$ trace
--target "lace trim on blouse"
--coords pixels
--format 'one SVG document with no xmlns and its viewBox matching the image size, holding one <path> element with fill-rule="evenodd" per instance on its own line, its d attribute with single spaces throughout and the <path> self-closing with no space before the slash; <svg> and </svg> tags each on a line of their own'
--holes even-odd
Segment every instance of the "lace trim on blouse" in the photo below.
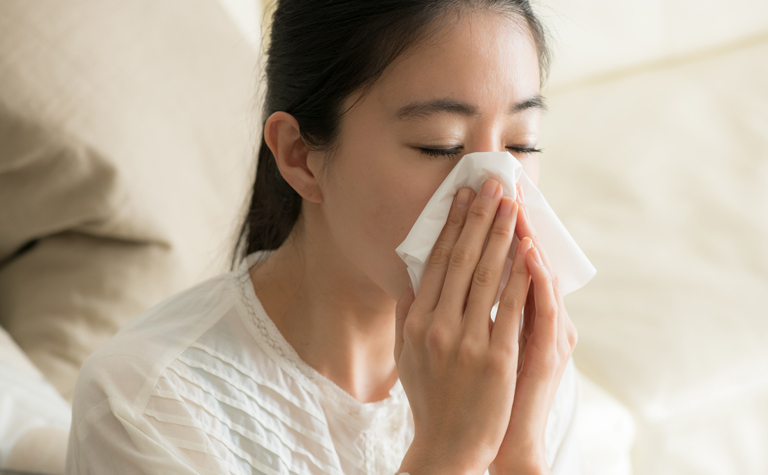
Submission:
<svg viewBox="0 0 768 475">
<path fill-rule="evenodd" d="M 362 403 L 320 373 L 303 360 L 283 336 L 267 314 L 256 294 L 248 271 L 261 256 L 269 254 L 273 251 L 260 251 L 249 255 L 241 262 L 238 279 L 240 283 L 239 289 L 246 308 L 251 319 L 245 321 L 248 326 L 255 329 L 254 335 L 264 348 L 272 351 L 278 362 L 292 374 L 311 391 L 317 393 L 316 388 L 333 403 L 335 407 L 358 420 L 362 417 L 369 423 L 374 419 L 383 416 L 382 410 L 389 406 L 407 404 L 399 378 L 389 392 L 390 396 L 384 400 L 368 403 Z"/>
</svg>

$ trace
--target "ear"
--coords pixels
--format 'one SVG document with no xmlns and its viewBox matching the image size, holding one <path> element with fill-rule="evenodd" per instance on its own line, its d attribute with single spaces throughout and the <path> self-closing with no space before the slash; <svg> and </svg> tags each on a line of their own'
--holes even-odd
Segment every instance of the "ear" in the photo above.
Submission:
<svg viewBox="0 0 768 475">
<path fill-rule="evenodd" d="M 275 158 L 279 171 L 288 184 L 305 200 L 315 203 L 322 203 L 322 195 L 316 174 L 308 165 L 308 156 L 312 153 L 306 145 L 300 134 L 299 124 L 293 116 L 285 112 L 279 111 L 272 114 L 265 123 L 264 134 L 265 141 Z"/>
</svg>

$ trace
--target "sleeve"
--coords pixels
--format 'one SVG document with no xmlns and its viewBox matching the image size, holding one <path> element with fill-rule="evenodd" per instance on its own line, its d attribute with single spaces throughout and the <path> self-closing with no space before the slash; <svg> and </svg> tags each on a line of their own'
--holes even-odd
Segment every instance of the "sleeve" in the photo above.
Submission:
<svg viewBox="0 0 768 475">
<path fill-rule="evenodd" d="M 116 400 L 107 400 L 90 410 L 79 424 L 73 426 L 70 432 L 65 474 L 72 475 L 101 474 L 118 473 L 125 475 L 155 473 L 169 473 L 187 475 L 203 473 L 191 466 L 181 453 L 139 414 L 122 401 Z"/>
<path fill-rule="evenodd" d="M 581 398 L 581 384 L 579 374 L 572 359 L 569 362 L 557 391 L 550 414 L 545 435 L 546 445 L 546 456 L 552 475 L 580 475 L 584 473 L 583 467 L 581 442 L 579 438 L 579 432 L 577 415 Z"/>
<path fill-rule="evenodd" d="M 165 417 L 154 414 L 148 401 L 155 400 L 149 396 L 158 392 L 158 384 L 164 380 L 156 375 L 166 366 L 153 364 L 150 358 L 141 358 L 116 352 L 104 357 L 101 352 L 120 346 L 113 342 L 87 358 L 76 383 L 72 411 L 72 424 L 69 435 L 65 473 L 69 475 L 96 475 L 116 473 L 123 475 L 146 474 L 177 474 L 181 475 L 229 473 L 226 459 L 211 456 L 211 440 L 197 427 L 189 407 L 178 395 L 172 386 L 164 387 L 167 397 L 162 402 L 173 406 L 174 411 Z M 142 344 L 131 339 L 130 344 Z"/>
</svg>

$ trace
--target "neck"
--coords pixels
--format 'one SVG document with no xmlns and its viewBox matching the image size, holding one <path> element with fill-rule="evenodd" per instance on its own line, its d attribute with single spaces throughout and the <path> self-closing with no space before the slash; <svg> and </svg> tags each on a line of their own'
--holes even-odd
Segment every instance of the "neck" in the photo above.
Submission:
<svg viewBox="0 0 768 475">
<path fill-rule="evenodd" d="M 251 278 L 256 294 L 276 327 L 304 361 L 359 401 L 364 403 L 385 399 L 398 378 L 393 355 L 395 328 L 395 301 L 354 266 L 333 245 L 312 245 L 300 238 L 304 233 L 294 234 L 262 264 L 251 269 Z"/>
</svg>

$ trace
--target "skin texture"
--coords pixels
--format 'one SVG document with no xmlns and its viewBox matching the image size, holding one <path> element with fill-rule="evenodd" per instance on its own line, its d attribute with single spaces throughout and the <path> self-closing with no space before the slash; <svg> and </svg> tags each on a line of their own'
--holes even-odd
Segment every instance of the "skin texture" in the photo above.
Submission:
<svg viewBox="0 0 768 475">
<path fill-rule="evenodd" d="M 548 275 L 545 250 L 540 249 L 544 263 L 539 267 L 528 249 L 538 241 L 520 205 L 505 197 L 511 215 L 493 226 L 505 226 L 496 261 L 483 257 L 491 270 L 503 265 L 504 241 L 507 249 L 515 231 L 523 240 L 519 250 L 517 288 L 508 292 L 506 314 L 519 316 L 526 299 L 527 335 L 518 336 L 513 317 L 503 317 L 506 338 L 496 337 L 501 343 L 490 345 L 490 325 L 481 292 L 472 290 L 478 311 L 462 315 L 463 302 L 426 301 L 428 292 L 414 300 L 405 266 L 395 252 L 435 190 L 464 153 L 511 150 L 535 184 L 538 180 L 538 157 L 512 150 L 536 146 L 541 111 L 534 106 L 511 114 L 509 108 L 538 96 L 540 79 L 536 50 L 529 33 L 519 20 L 497 12 L 465 11 L 429 41 L 418 45 L 392 63 L 365 96 L 352 95 L 346 102 L 354 107 L 342 118 L 340 140 L 331 158 L 328 152 L 309 150 L 299 136 L 299 124 L 288 113 L 276 112 L 266 122 L 264 133 L 284 178 L 303 198 L 301 218 L 288 241 L 261 265 L 250 269 L 255 291 L 271 319 L 302 359 L 361 402 L 381 401 L 400 376 L 413 410 L 417 434 L 401 469 L 421 474 L 440 469 L 435 457 L 450 465 L 440 473 L 482 473 L 489 465 L 497 473 L 547 473 L 543 458 L 543 429 L 551 402 L 576 338 L 555 282 Z M 502 197 L 476 199 L 471 192 L 471 206 L 462 208 L 465 217 L 454 219 L 475 236 L 487 235 Z M 475 114 L 441 112 L 398 118 L 403 106 L 443 99 L 473 106 Z M 454 295 L 467 295 L 483 242 L 456 282 Z M 438 321 L 448 321 L 444 346 L 436 355 L 427 330 Z M 497 387 L 485 409 L 467 409 L 468 404 L 480 405 L 475 387 Z M 434 425 L 438 415 L 454 413 L 465 408 L 469 419 Z M 450 266 L 445 261 L 432 279 L 438 296 Z M 420 148 L 458 148 L 454 156 L 431 157 Z M 436 436 L 463 432 L 473 437 L 436 441 Z M 458 389 L 436 406 L 442 388 L 458 385 Z M 443 371 L 450 360 L 452 369 L 463 367 L 466 379 Z M 539 351 L 517 362 L 527 342 Z M 453 230 L 448 256 L 462 233 L 462 226 Z M 487 210 L 485 219 L 468 218 L 479 206 Z M 493 272 L 487 282 L 489 289 L 497 276 Z M 536 319 L 536 308 L 549 319 Z M 439 357 L 444 364 L 424 364 Z M 456 322 L 475 321 L 473 328 Z M 491 426 L 471 421 L 492 420 Z M 472 334 L 472 345 L 462 344 Z"/>
</svg>

